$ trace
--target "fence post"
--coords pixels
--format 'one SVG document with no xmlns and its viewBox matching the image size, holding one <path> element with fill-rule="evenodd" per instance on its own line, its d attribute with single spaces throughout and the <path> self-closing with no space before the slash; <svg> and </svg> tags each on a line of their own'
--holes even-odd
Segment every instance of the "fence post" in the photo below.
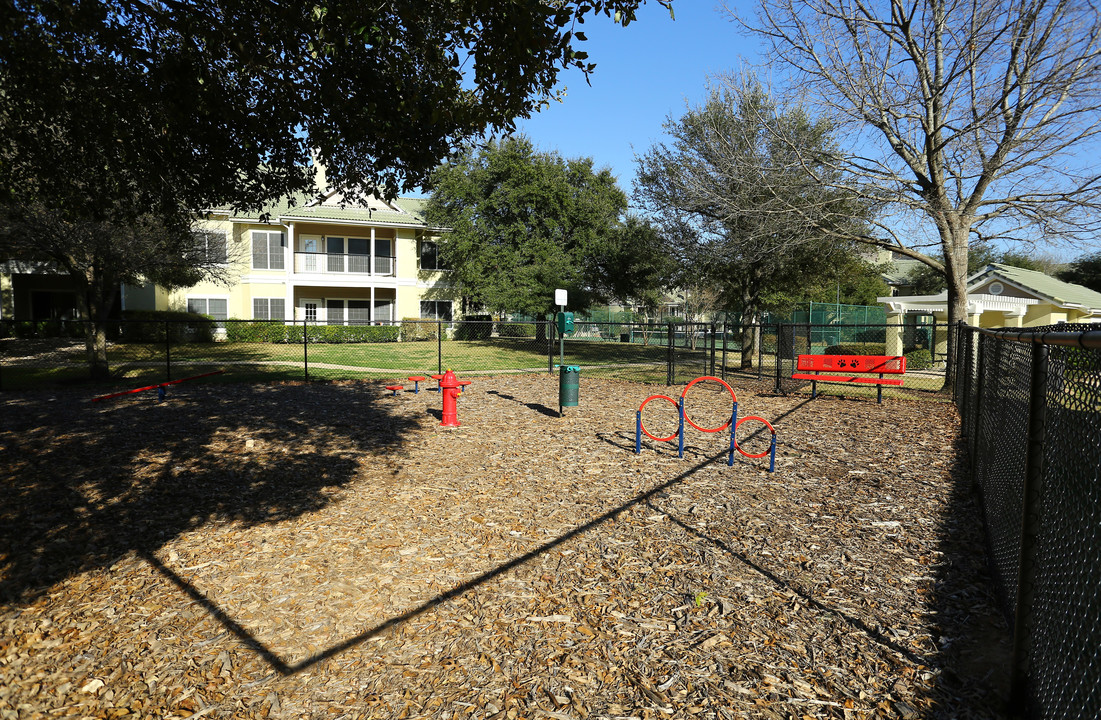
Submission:
<svg viewBox="0 0 1101 720">
<path fill-rule="evenodd" d="M 713 321 L 710 325 L 711 346 L 710 375 L 715 376 L 716 348 L 716 325 Z"/>
<path fill-rule="evenodd" d="M 979 484 L 977 468 L 978 454 L 978 445 L 981 440 L 982 424 L 982 412 L 986 390 L 985 371 L 985 343 L 982 337 L 972 333 L 970 337 L 970 343 L 977 354 L 976 384 L 975 392 L 971 394 L 969 386 L 965 400 L 969 405 L 967 411 L 971 413 L 971 417 L 962 419 L 969 420 L 970 427 L 968 431 L 969 471 L 972 489 L 977 489 Z"/>
<path fill-rule="evenodd" d="M 546 321 L 546 334 L 548 341 L 548 351 L 547 355 L 548 361 L 548 373 L 553 374 L 554 340 L 554 335 L 556 328 L 556 322 L 550 321 Z"/>
<path fill-rule="evenodd" d="M 1029 705 L 1028 678 L 1030 660 L 1032 612 L 1035 586 L 1036 541 L 1040 528 L 1040 501 L 1043 494 L 1044 474 L 1044 449 L 1046 429 L 1046 397 L 1049 351 L 1048 345 L 1033 345 L 1030 377 L 1028 431 L 1025 477 L 1022 492 L 1022 517 L 1018 584 L 1014 623 L 1010 707 L 1023 714 Z"/>
<path fill-rule="evenodd" d="M 304 358 L 304 379 L 308 382 L 308 321 L 306 317 L 303 318 L 303 336 Z"/>
<path fill-rule="evenodd" d="M 438 370 L 437 374 L 442 374 L 442 338 L 443 332 L 442 323 L 442 319 L 438 318 L 437 321 L 437 350 Z"/>
<path fill-rule="evenodd" d="M 727 365 L 727 322 L 724 318 L 722 329 L 722 344 L 721 365 L 720 378 L 726 380 L 725 372 Z"/>
<path fill-rule="evenodd" d="M 164 323 L 165 327 L 166 345 L 166 381 L 172 381 L 171 372 L 171 342 L 169 321 L 165 319 Z"/>
<path fill-rule="evenodd" d="M 783 332 L 785 326 L 781 323 L 776 324 L 776 339 L 775 372 L 775 392 L 779 393 L 782 392 L 781 379 L 781 369 L 783 350 L 783 345 L 784 341 Z"/>
<path fill-rule="evenodd" d="M 674 347 L 675 339 L 675 328 L 674 323 L 670 322 L 667 325 L 667 385 L 673 385 L 675 381 L 675 369 L 674 365 L 675 359 Z"/>
</svg>

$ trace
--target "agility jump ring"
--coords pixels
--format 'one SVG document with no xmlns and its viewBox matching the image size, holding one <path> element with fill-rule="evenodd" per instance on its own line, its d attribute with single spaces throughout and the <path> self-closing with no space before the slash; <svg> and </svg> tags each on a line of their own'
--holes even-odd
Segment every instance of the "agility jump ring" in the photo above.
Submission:
<svg viewBox="0 0 1101 720">
<path fill-rule="evenodd" d="M 682 393 L 681 399 L 685 400 L 688 390 L 697 383 L 703 380 L 712 380 L 718 382 L 728 390 L 736 407 L 737 401 L 736 395 L 730 385 L 720 378 L 712 376 L 701 376 L 691 381 L 685 388 Z M 714 428 L 705 428 L 695 424 L 687 414 L 687 409 L 685 409 L 684 414 L 685 421 L 694 428 L 700 431 L 708 433 L 720 432 L 730 426 L 730 418 L 721 426 Z"/>
<path fill-rule="evenodd" d="M 673 404 L 679 415 L 680 413 L 680 408 L 676 400 L 666 395 L 652 395 L 644 400 L 640 406 L 638 411 L 640 419 L 640 427 L 643 433 L 648 437 L 656 441 L 665 442 L 675 439 L 680 434 L 679 427 L 671 436 L 660 438 L 655 436 L 648 432 L 641 420 L 641 414 L 646 405 L 652 400 L 657 399 L 663 399 L 667 400 Z"/>
<path fill-rule="evenodd" d="M 767 420 L 758 416 L 745 416 L 737 421 L 735 428 L 735 433 L 742 423 L 748 420 L 757 420 L 762 422 L 770 430 L 773 439 L 771 444 L 774 448 L 775 442 L 776 431 Z M 772 446 L 759 454 L 752 454 L 745 452 L 735 440 L 735 449 L 744 456 L 748 458 L 763 458 L 771 452 Z"/>
</svg>

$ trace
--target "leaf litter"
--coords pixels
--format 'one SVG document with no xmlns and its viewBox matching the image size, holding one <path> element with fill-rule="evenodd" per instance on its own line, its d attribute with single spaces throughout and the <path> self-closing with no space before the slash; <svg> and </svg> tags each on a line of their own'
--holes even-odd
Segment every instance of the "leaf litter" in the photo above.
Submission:
<svg viewBox="0 0 1101 720">
<path fill-rule="evenodd" d="M 582 380 L 580 406 L 557 415 L 557 378 L 536 376 L 477 378 L 459 401 L 460 428 L 440 429 L 437 394 L 390 394 L 372 383 L 190 386 L 161 403 L 137 400 L 101 407 L 40 394 L 5 394 L 0 477 L 4 484 L 0 554 L 0 718 L 120 717 L 517 718 L 751 718 L 997 717 L 1004 699 L 1004 632 L 985 569 L 980 517 L 964 486 L 956 416 L 948 403 L 783 396 L 738 387 L 739 412 L 767 418 L 778 432 L 777 472 L 767 473 L 767 459 L 726 461 L 729 434 L 688 431 L 683 460 L 672 443 L 645 442 L 635 455 L 634 412 L 648 395 L 672 389 L 597 379 Z M 701 391 L 691 397 L 698 424 L 720 424 L 730 397 Z"/>
</svg>

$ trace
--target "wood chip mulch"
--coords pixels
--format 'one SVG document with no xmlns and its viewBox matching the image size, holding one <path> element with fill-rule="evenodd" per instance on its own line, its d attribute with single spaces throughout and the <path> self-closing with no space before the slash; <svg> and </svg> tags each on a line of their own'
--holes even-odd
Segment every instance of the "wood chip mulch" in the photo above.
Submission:
<svg viewBox="0 0 1101 720">
<path fill-rule="evenodd" d="M 180 385 L 160 404 L 151 392 L 94 404 L 81 391 L 0 395 L 0 718 L 520 718 L 997 718 L 1005 695 L 1007 641 L 986 570 L 979 513 L 963 480 L 957 416 L 949 403 L 775 395 L 737 387 L 740 414 L 767 418 L 779 434 L 776 472 L 768 473 L 766 459 L 725 461 L 729 434 L 689 431 L 683 460 L 672 443 L 645 442 L 635 455 L 635 410 L 653 392 L 679 397 L 681 389 L 581 378 L 581 404 L 559 419 L 557 376 L 477 377 L 459 402 L 460 429 L 440 429 L 440 397 L 431 391 L 394 396 L 377 384 Z M 715 383 L 700 383 L 689 392 L 689 412 L 698 425 L 721 426 L 731 400 Z M 676 411 L 663 399 L 646 406 L 646 426 L 654 435 L 672 433 Z M 761 423 L 749 420 L 738 433 L 748 451 L 768 449 Z"/>
</svg>

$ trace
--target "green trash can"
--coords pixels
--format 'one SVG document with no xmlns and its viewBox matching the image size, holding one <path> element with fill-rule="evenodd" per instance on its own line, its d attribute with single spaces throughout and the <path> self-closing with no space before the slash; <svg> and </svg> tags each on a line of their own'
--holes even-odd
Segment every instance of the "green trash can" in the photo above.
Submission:
<svg viewBox="0 0 1101 720">
<path fill-rule="evenodd" d="M 579 387 L 580 367 L 575 365 L 561 365 L 560 370 L 560 407 L 577 407 L 579 403 Z"/>
</svg>

